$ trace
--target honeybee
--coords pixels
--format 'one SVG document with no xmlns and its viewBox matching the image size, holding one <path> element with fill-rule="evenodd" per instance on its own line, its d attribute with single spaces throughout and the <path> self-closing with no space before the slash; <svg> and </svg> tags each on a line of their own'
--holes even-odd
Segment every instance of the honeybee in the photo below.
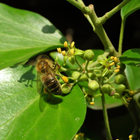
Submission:
<svg viewBox="0 0 140 140">
<path fill-rule="evenodd" d="M 44 93 L 48 93 L 49 95 L 49 99 L 48 99 L 49 101 L 52 94 L 58 95 L 61 95 L 62 92 L 60 83 L 59 82 L 56 77 L 57 76 L 55 75 L 60 76 L 56 74 L 56 72 L 59 68 L 60 66 L 58 64 L 54 64 L 52 60 L 46 55 L 39 55 L 37 58 L 36 68 L 37 72 L 37 91 L 40 95 L 42 93 L 42 89 L 44 85 Z"/>
<path fill-rule="evenodd" d="M 58 64 L 54 64 L 52 60 L 46 55 L 41 55 L 37 58 L 36 69 L 38 73 L 37 80 L 37 90 L 39 94 L 40 94 L 40 93 L 42 89 L 42 88 L 40 89 L 39 81 L 41 80 L 42 84 L 44 87 L 45 93 L 48 92 L 50 94 L 61 95 L 62 92 L 61 87 L 61 86 L 55 75 L 57 75 L 57 76 L 59 75 L 55 74 L 56 70 L 60 67 L 59 66 Z"/>
</svg>

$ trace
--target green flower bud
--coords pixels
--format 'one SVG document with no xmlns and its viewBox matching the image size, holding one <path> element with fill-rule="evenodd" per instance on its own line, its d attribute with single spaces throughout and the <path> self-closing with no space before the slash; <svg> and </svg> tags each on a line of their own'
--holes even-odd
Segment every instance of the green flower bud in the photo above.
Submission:
<svg viewBox="0 0 140 140">
<path fill-rule="evenodd" d="M 116 88 L 116 92 L 120 94 L 121 96 L 126 87 L 124 86 L 126 85 L 121 84 Z"/>
<path fill-rule="evenodd" d="M 68 58 L 69 62 L 73 65 L 75 62 L 75 56 L 72 56 Z"/>
<path fill-rule="evenodd" d="M 80 72 L 76 71 L 75 71 L 72 73 L 72 78 L 73 80 L 77 80 L 78 76 L 79 78 Z"/>
<path fill-rule="evenodd" d="M 126 80 L 125 76 L 121 74 L 118 74 L 115 78 L 115 83 L 118 84 L 125 84 Z"/>
<path fill-rule="evenodd" d="M 105 94 L 110 94 L 112 88 L 111 85 L 107 84 L 104 84 L 101 88 L 102 92 Z"/>
<path fill-rule="evenodd" d="M 120 99 L 121 97 L 119 93 L 114 93 L 112 97 L 115 98 Z"/>
<path fill-rule="evenodd" d="M 74 71 L 72 74 L 72 78 L 73 80 L 77 80 L 78 76 L 79 78 L 80 72 Z M 84 74 L 80 77 L 79 81 L 87 81 L 88 79 L 87 75 L 85 74 Z M 88 74 L 91 80 L 92 78 L 92 80 L 95 79 L 95 77 L 96 77 L 94 73 L 88 73 Z"/>
<path fill-rule="evenodd" d="M 93 91 L 97 91 L 99 89 L 99 85 L 97 81 L 93 80 L 94 81 L 90 81 L 88 84 L 88 88 Z"/>
<path fill-rule="evenodd" d="M 70 84 L 65 83 L 61 85 L 62 92 L 63 94 L 67 94 L 71 91 L 72 85 Z"/>
<path fill-rule="evenodd" d="M 86 50 L 84 53 L 84 59 L 89 61 L 93 60 L 94 56 L 94 52 L 91 50 Z"/>
<path fill-rule="evenodd" d="M 84 81 L 88 80 L 88 78 L 86 74 L 84 74 L 80 77 L 79 81 Z"/>
</svg>

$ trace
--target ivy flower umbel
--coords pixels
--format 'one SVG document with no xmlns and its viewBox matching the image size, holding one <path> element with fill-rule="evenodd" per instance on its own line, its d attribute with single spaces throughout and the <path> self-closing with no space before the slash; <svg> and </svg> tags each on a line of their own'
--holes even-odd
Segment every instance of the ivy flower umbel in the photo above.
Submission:
<svg viewBox="0 0 140 140">
<path fill-rule="evenodd" d="M 60 54 L 61 52 L 64 57 L 64 59 L 63 57 L 64 61 L 63 65 L 66 65 L 66 60 L 68 59 L 71 64 L 74 64 L 76 60 L 75 57 L 75 55 L 81 55 L 85 52 L 81 50 L 80 50 L 75 47 L 75 42 L 74 41 L 69 45 L 67 42 L 66 40 L 64 43 L 64 47 L 68 49 L 63 51 L 62 52 L 61 48 L 57 48 L 57 50 Z"/>
</svg>

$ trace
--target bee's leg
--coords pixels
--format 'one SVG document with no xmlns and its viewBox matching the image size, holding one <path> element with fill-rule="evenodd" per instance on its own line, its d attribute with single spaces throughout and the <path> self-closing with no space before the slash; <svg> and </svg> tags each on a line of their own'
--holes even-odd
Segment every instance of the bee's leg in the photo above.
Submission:
<svg viewBox="0 0 140 140">
<path fill-rule="evenodd" d="M 45 87 L 44 88 L 44 94 L 48 94 L 49 95 L 48 102 L 50 100 L 51 96 L 51 94 L 47 91 Z"/>
<path fill-rule="evenodd" d="M 44 94 L 48 94 L 48 93 L 45 87 L 44 88 Z"/>
<path fill-rule="evenodd" d="M 58 63 L 54 63 L 54 69 L 53 67 L 54 72 L 55 72 L 60 69 L 60 65 Z"/>
<path fill-rule="evenodd" d="M 57 76 L 61 78 L 65 83 L 68 83 L 68 78 L 65 76 L 63 76 L 63 77 L 57 74 L 54 75 Z M 64 79 L 64 77 L 65 77 L 65 78 Z"/>
</svg>

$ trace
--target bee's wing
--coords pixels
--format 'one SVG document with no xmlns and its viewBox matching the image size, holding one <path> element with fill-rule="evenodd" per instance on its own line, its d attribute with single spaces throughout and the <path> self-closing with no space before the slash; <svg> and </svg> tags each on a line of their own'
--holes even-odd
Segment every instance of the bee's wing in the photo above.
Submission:
<svg viewBox="0 0 140 140">
<path fill-rule="evenodd" d="M 45 109 L 46 105 L 44 99 L 44 95 L 46 95 L 42 93 L 40 96 L 39 105 L 40 110 L 42 113 Z"/>
<path fill-rule="evenodd" d="M 37 91 L 40 95 L 42 93 L 43 85 L 40 78 L 40 74 L 38 72 L 37 75 L 37 82 L 36 80 L 37 87 Z"/>
</svg>

